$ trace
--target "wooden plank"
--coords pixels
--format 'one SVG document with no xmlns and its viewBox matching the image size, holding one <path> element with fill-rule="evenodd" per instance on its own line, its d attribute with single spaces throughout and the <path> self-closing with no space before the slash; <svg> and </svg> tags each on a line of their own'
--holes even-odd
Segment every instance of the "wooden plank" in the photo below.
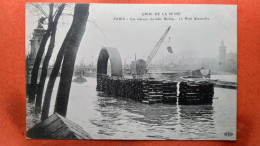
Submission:
<svg viewBox="0 0 260 146">
<path fill-rule="evenodd" d="M 88 133 L 83 130 L 84 129 L 66 118 L 63 117 L 56 113 L 55 113 L 52 115 L 44 121 L 38 124 L 32 128 L 27 131 L 27 137 L 35 139 L 91 139 L 91 137 Z"/>
</svg>

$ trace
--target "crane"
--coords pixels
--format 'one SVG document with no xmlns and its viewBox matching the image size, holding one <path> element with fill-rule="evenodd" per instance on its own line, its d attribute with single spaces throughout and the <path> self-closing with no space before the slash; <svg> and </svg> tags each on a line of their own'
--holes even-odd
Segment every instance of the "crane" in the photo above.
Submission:
<svg viewBox="0 0 260 146">
<path fill-rule="evenodd" d="M 152 50 L 145 63 L 145 64 L 141 70 L 140 75 L 141 76 L 144 74 L 146 69 L 150 64 L 154 57 L 157 53 L 160 47 L 164 40 L 171 28 L 171 26 L 169 26 L 163 35 Z"/>
</svg>

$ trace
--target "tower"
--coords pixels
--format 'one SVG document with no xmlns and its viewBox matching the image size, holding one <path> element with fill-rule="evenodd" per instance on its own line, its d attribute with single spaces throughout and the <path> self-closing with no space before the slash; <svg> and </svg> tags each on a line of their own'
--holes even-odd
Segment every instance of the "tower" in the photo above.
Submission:
<svg viewBox="0 0 260 146">
<path fill-rule="evenodd" d="M 219 65 L 221 66 L 225 66 L 225 62 L 226 50 L 226 45 L 225 47 L 224 42 L 222 39 L 221 44 L 221 46 L 219 48 Z"/>
<path fill-rule="evenodd" d="M 29 55 L 26 58 L 26 78 L 27 84 L 30 84 L 31 80 L 31 74 L 36 57 L 38 51 L 40 46 L 41 40 L 42 42 L 43 35 L 44 35 L 46 31 L 41 24 L 43 23 L 39 23 L 36 29 L 34 29 L 33 35 L 31 40 L 30 41 L 30 46 L 31 44 L 30 48 L 31 48 Z M 42 59 L 41 66 L 43 62 L 43 60 Z M 43 57 L 44 59 L 44 54 Z"/>
<path fill-rule="evenodd" d="M 29 66 L 32 67 L 33 67 L 34 62 L 36 58 L 37 53 L 39 49 L 40 45 L 42 39 L 44 34 L 45 34 L 46 30 L 40 25 L 39 24 L 35 30 L 34 28 L 33 36 L 31 40 L 30 39 L 31 49 L 29 56 Z M 43 57 L 44 59 L 44 54 Z"/>
</svg>

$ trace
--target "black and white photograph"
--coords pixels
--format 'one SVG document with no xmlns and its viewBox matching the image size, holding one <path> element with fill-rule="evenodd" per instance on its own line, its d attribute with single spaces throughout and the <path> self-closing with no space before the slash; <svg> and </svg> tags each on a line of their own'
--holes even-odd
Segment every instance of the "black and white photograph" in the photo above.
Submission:
<svg viewBox="0 0 260 146">
<path fill-rule="evenodd" d="M 81 139 L 104 140 L 222 140 L 235 141 L 237 136 L 237 5 L 181 4 L 103 4 L 63 3 L 27 3 L 25 7 L 26 100 L 26 139 Z"/>
</svg>

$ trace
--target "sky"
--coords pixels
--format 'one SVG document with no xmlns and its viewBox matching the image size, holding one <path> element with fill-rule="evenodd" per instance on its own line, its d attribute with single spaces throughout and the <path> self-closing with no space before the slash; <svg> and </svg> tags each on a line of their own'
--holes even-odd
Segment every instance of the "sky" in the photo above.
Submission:
<svg viewBox="0 0 260 146">
<path fill-rule="evenodd" d="M 90 64 L 93 58 L 94 64 L 96 63 L 100 50 L 104 47 L 113 47 L 118 49 L 123 63 L 129 63 L 135 59 L 135 53 L 137 59 L 142 59 L 146 60 L 151 51 L 169 26 L 171 26 L 170 30 L 156 55 L 153 60 L 153 63 L 164 60 L 176 61 L 176 58 L 188 57 L 213 58 L 218 58 L 221 41 L 223 40 L 227 48 L 227 52 L 237 53 L 237 7 L 234 5 L 184 5 L 162 4 L 158 5 L 146 4 L 90 4 L 89 15 L 86 30 L 81 42 L 78 53 L 76 63 L 78 63 L 84 59 L 84 62 Z M 60 20 L 59 23 L 56 36 L 56 43 L 51 62 L 52 64 L 53 62 L 70 26 L 73 17 L 65 14 Z M 26 46 L 28 49 L 28 43 L 33 31 L 37 26 L 37 22 L 40 15 L 36 15 L 27 5 L 26 12 Z M 174 18 L 174 20 L 149 20 L 152 18 L 161 18 L 163 19 L 168 17 Z M 172 46 L 173 53 L 167 53 L 167 47 Z M 73 7 L 67 8 L 66 13 L 73 13 Z M 195 17 L 205 18 L 208 20 L 194 20 Z M 148 21 L 142 20 L 136 20 L 139 18 L 144 19 L 148 19 Z M 126 20 L 116 20 L 123 17 Z M 149 17 L 145 13 L 152 13 Z M 178 15 L 168 15 L 171 13 L 175 13 Z M 160 15 L 155 16 L 155 13 L 159 13 Z M 191 18 L 191 21 L 184 18 Z M 135 19 L 133 22 L 130 18 Z M 163 16 L 163 14 L 167 14 L 167 16 Z M 181 18 L 184 20 L 179 20 Z"/>
</svg>

